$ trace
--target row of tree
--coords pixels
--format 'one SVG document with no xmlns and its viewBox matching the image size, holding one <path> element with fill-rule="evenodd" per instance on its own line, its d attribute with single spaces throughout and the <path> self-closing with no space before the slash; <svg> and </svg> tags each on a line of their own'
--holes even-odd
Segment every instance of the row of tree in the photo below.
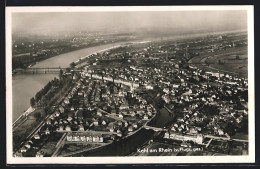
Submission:
<svg viewBox="0 0 260 169">
<path fill-rule="evenodd" d="M 36 93 L 35 97 L 32 97 L 30 101 L 30 103 L 32 107 L 35 106 L 35 103 L 41 100 L 44 95 L 46 95 L 52 87 L 56 87 L 61 85 L 61 83 L 55 76 L 54 80 L 50 81 L 47 85 L 38 92 Z"/>
</svg>

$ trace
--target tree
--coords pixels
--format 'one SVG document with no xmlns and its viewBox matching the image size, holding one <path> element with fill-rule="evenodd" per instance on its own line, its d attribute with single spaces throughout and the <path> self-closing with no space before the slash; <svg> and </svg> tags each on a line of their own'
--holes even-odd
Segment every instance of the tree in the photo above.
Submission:
<svg viewBox="0 0 260 169">
<path fill-rule="evenodd" d="M 34 115 L 34 117 L 36 120 L 37 122 L 41 117 L 41 113 L 40 112 L 36 112 Z"/>
<path fill-rule="evenodd" d="M 45 108 L 44 106 L 44 111 L 47 115 L 47 112 L 49 112 L 50 108 L 46 106 Z"/>
<path fill-rule="evenodd" d="M 76 65 L 73 61 L 70 65 L 71 68 L 74 68 Z"/>
<path fill-rule="evenodd" d="M 33 96 L 30 101 L 30 104 L 33 108 L 35 105 L 35 100 Z"/>
<path fill-rule="evenodd" d="M 35 96 L 35 100 L 38 101 L 40 100 L 42 96 L 40 91 L 38 92 L 37 92 Z"/>
<path fill-rule="evenodd" d="M 64 70 L 60 69 L 59 74 L 59 79 L 61 80 L 63 76 L 63 71 Z"/>
<path fill-rule="evenodd" d="M 71 69 L 70 68 L 66 68 L 66 71 L 67 73 L 70 72 Z"/>
</svg>

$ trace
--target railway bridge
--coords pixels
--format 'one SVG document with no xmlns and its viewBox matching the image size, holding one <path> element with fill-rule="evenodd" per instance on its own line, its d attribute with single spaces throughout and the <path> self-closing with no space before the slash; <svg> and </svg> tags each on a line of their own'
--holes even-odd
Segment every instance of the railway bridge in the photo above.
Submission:
<svg viewBox="0 0 260 169">
<path fill-rule="evenodd" d="M 60 72 L 60 70 L 61 70 L 65 71 L 66 69 L 67 68 L 55 67 L 29 67 L 31 68 L 21 69 L 17 69 L 12 72 L 17 73 L 32 74 L 42 74 L 40 73 L 47 74 L 56 74 Z M 73 71 L 81 71 L 81 69 L 76 69 Z"/>
</svg>

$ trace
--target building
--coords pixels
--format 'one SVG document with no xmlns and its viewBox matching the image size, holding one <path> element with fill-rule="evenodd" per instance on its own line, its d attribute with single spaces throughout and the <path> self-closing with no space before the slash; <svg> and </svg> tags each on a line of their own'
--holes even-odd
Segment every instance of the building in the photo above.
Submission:
<svg viewBox="0 0 260 169">
<path fill-rule="evenodd" d="M 98 120 L 94 120 L 93 122 L 94 126 L 98 126 L 99 124 Z"/>
<path fill-rule="evenodd" d="M 133 126 L 129 126 L 128 129 L 129 132 L 132 132 L 133 130 Z"/>
<path fill-rule="evenodd" d="M 25 147 L 28 149 L 32 148 L 30 147 L 32 146 L 28 143 L 24 145 L 26 146 Z"/>
<path fill-rule="evenodd" d="M 122 119 L 123 119 L 123 114 L 119 114 L 118 117 Z"/>
<path fill-rule="evenodd" d="M 62 106 L 59 106 L 59 109 L 60 113 L 64 113 L 65 110 L 64 109 Z"/>
<path fill-rule="evenodd" d="M 148 90 L 153 90 L 154 89 L 154 85 L 150 84 L 145 84 L 145 88 Z"/>
<path fill-rule="evenodd" d="M 103 136 L 104 135 L 99 134 L 83 133 L 79 133 L 75 134 L 68 134 L 67 137 L 66 136 L 68 142 L 95 142 L 100 143 L 104 141 Z"/>
<path fill-rule="evenodd" d="M 36 157 L 44 157 L 44 152 L 43 151 L 39 151 L 36 153 Z"/>
<path fill-rule="evenodd" d="M 48 135 L 50 134 L 50 130 L 48 128 L 45 130 L 45 134 Z"/>
<path fill-rule="evenodd" d="M 102 116 L 102 112 L 98 110 L 97 113 L 98 116 Z"/>
<path fill-rule="evenodd" d="M 14 157 L 23 157 L 22 153 L 20 152 L 16 152 L 14 155 Z"/>
<path fill-rule="evenodd" d="M 66 126 L 65 130 L 67 131 L 71 131 L 71 127 L 70 126 Z"/>
<path fill-rule="evenodd" d="M 39 134 L 35 134 L 34 137 L 36 139 L 40 139 L 40 135 Z"/>
<path fill-rule="evenodd" d="M 112 127 L 108 130 L 111 132 L 114 132 L 114 127 Z"/>
<path fill-rule="evenodd" d="M 120 110 L 129 109 L 129 105 L 126 103 L 122 103 L 124 104 L 121 104 L 119 108 Z"/>
<path fill-rule="evenodd" d="M 106 121 L 104 119 L 102 122 L 102 125 L 106 125 Z"/>
<path fill-rule="evenodd" d="M 203 136 L 202 134 L 192 135 L 184 135 L 173 132 L 166 132 L 164 136 L 164 138 L 172 139 L 176 140 L 185 141 L 193 141 L 194 143 L 201 144 L 203 143 Z"/>
<path fill-rule="evenodd" d="M 148 120 L 148 116 L 146 115 L 144 115 L 143 120 Z"/>
<path fill-rule="evenodd" d="M 23 147 L 19 150 L 22 152 L 27 152 L 27 148 L 25 147 Z"/>
<path fill-rule="evenodd" d="M 78 131 L 84 131 L 84 126 L 83 125 L 79 125 L 79 127 Z"/>
</svg>

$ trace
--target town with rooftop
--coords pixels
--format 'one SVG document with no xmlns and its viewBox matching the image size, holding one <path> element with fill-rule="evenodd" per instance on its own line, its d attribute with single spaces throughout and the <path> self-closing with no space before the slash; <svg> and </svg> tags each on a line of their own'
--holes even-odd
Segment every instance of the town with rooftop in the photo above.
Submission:
<svg viewBox="0 0 260 169">
<path fill-rule="evenodd" d="M 235 33 L 226 33 L 210 34 L 178 39 L 178 40 L 167 37 L 160 38 L 155 41 L 149 40 L 123 43 L 105 50 L 98 51 L 74 61 L 66 68 L 59 68 L 58 75 L 34 96 L 30 99 L 31 111 L 20 118 L 13 125 L 13 157 L 76 157 L 99 156 L 191 156 L 248 155 L 249 148 L 248 141 L 248 114 L 247 41 L 247 32 L 237 32 Z M 41 71 L 31 68 L 28 72 L 23 68 L 19 70 L 19 66 L 12 73 L 17 74 L 37 74 Z M 18 44 L 13 44 L 16 49 Z M 50 43 L 58 43 L 56 40 Z"/>
</svg>

